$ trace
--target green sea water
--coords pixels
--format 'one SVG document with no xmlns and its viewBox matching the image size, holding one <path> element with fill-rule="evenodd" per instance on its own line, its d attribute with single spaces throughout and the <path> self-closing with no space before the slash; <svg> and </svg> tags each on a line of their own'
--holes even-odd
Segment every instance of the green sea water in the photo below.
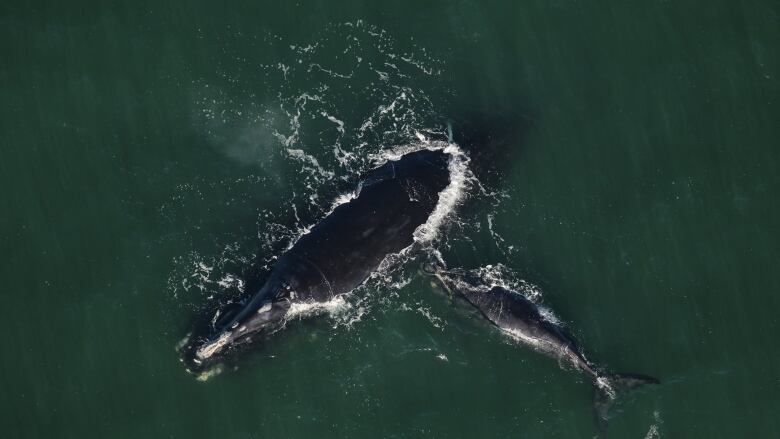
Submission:
<svg viewBox="0 0 780 439">
<path fill-rule="evenodd" d="M 529 281 L 543 303 L 575 334 L 592 360 L 614 371 L 639 372 L 659 377 L 661 384 L 626 395 L 614 410 L 606 434 L 616 438 L 699 438 L 780 437 L 780 323 L 780 216 L 779 87 L 780 7 L 771 1 L 525 1 L 335 2 L 7 2 L 0 6 L 0 341 L 0 436 L 7 438 L 302 438 L 306 437 L 589 438 L 600 434 L 593 416 L 591 384 L 586 379 L 455 310 L 410 261 L 383 274 L 328 311 L 292 322 L 231 369 L 202 383 L 186 373 L 174 349 L 198 317 L 231 296 L 322 215 L 358 174 L 390 148 L 445 132 L 446 121 L 474 122 L 509 146 L 495 163 L 496 185 L 483 189 L 472 183 L 434 242 L 452 267 L 487 267 L 509 282 Z"/>
</svg>

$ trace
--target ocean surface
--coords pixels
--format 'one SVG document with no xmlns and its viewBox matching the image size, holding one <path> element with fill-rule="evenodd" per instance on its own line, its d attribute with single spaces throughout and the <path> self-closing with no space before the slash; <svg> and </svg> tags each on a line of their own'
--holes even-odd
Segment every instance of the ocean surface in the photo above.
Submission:
<svg viewBox="0 0 780 439">
<path fill-rule="evenodd" d="M 479 269 L 493 280 L 528 293 L 576 336 L 589 358 L 609 371 L 647 373 L 662 381 L 624 396 L 612 412 L 605 435 L 614 438 L 780 438 L 780 202 L 780 5 L 770 1 L 661 1 L 581 2 L 567 0 L 383 2 L 332 1 L 140 2 L 4 2 L 0 7 L 0 344 L 0 436 L 7 438 L 508 438 L 591 438 L 601 434 L 594 418 L 592 384 L 581 374 L 523 346 L 473 316 L 462 313 L 419 271 L 423 253 L 386 267 L 352 294 L 302 312 L 231 368 L 202 382 L 186 372 L 175 349 L 197 320 L 243 292 L 249 279 L 265 274 L 275 258 L 352 191 L 359 175 L 399 152 L 451 137 L 475 167 L 429 237 L 428 254 L 439 252 L 450 268 Z"/>
</svg>

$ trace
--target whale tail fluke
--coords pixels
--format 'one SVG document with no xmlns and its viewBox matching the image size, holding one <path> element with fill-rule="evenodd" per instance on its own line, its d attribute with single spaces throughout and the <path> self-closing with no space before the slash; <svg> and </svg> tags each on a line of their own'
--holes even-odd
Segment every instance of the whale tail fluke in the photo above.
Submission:
<svg viewBox="0 0 780 439">
<path fill-rule="evenodd" d="M 645 375 L 628 373 L 622 373 L 620 374 L 600 374 L 595 379 L 595 391 L 594 402 L 597 420 L 603 433 L 606 428 L 606 424 L 609 419 L 609 412 L 619 397 L 634 389 L 650 384 L 658 384 L 661 382 L 656 378 Z"/>
</svg>

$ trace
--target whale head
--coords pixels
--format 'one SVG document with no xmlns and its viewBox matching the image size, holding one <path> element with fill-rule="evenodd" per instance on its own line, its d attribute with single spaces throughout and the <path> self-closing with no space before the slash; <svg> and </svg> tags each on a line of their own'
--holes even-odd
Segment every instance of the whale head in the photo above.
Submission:
<svg viewBox="0 0 780 439">
<path fill-rule="evenodd" d="M 213 370 L 220 370 L 247 347 L 283 326 L 291 301 L 287 297 L 276 300 L 255 301 L 226 308 L 218 311 L 206 327 L 196 331 L 196 335 L 191 334 L 177 347 L 187 371 L 200 377 L 210 376 Z"/>
</svg>

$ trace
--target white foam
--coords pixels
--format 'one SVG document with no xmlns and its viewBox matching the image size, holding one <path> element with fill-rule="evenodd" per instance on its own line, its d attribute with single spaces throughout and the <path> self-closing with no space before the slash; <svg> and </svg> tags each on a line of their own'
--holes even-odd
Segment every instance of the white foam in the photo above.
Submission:
<svg viewBox="0 0 780 439">
<path fill-rule="evenodd" d="M 557 317 L 551 309 L 545 306 L 538 306 L 537 307 L 542 318 L 558 326 L 564 326 L 561 320 Z"/>
<path fill-rule="evenodd" d="M 479 268 L 473 271 L 485 284 L 493 287 L 498 286 L 508 290 L 517 291 L 533 302 L 538 303 L 542 296 L 542 290 L 537 286 L 529 282 L 522 279 L 517 279 L 517 275 L 508 267 L 500 263 L 495 265 L 488 265 Z"/>
<path fill-rule="evenodd" d="M 291 116 L 290 123 L 290 127 L 292 131 L 289 135 L 286 136 L 276 130 L 273 131 L 273 135 L 282 143 L 282 145 L 288 148 L 288 154 L 289 152 L 289 148 L 297 142 L 299 134 L 300 122 L 299 123 L 300 109 L 295 116 Z"/>
<path fill-rule="evenodd" d="M 430 309 L 422 306 L 418 306 L 416 310 L 422 315 L 435 327 L 439 329 L 443 329 L 444 323 L 442 319 L 432 314 Z"/>
<path fill-rule="evenodd" d="M 426 244 L 435 240 L 443 223 L 465 197 L 469 184 L 474 178 L 468 168 L 469 158 L 456 144 L 438 141 L 434 141 L 423 144 L 406 144 L 368 156 L 369 160 L 378 167 L 387 162 L 401 159 L 406 154 L 424 149 L 431 150 L 442 150 L 451 156 L 448 166 L 450 174 L 450 183 L 439 194 L 439 199 L 436 206 L 426 222 L 418 227 L 413 234 L 414 242 Z M 353 191 L 339 195 L 332 204 L 326 216 L 333 212 L 339 206 L 349 202 L 359 196 L 360 186 Z M 388 255 L 380 265 L 378 271 L 384 271 L 397 262 L 398 258 L 406 256 L 406 252 L 412 247 L 411 245 L 397 254 Z M 300 229 L 295 239 L 291 240 L 287 248 L 288 250 L 294 246 L 297 241 L 310 232 L 314 225 Z"/>
<path fill-rule="evenodd" d="M 355 199 L 359 196 L 360 190 L 360 186 L 354 190 L 340 195 L 334 200 L 329 209 L 326 216 L 333 212 L 339 205 L 345 204 Z"/>
<path fill-rule="evenodd" d="M 601 376 L 596 378 L 595 382 L 597 387 L 602 390 L 603 390 L 605 394 L 609 396 L 609 398 L 614 400 L 617 396 L 615 389 L 611 386 L 607 378 Z"/>
<path fill-rule="evenodd" d="M 287 78 L 287 76 L 290 70 L 290 67 L 280 62 L 276 65 L 279 70 L 283 72 L 283 75 L 286 80 Z"/>
<path fill-rule="evenodd" d="M 207 265 L 201 261 L 197 261 L 195 264 L 196 269 L 194 273 L 193 273 L 191 277 L 199 279 L 202 282 L 208 282 L 212 271 L 215 267 Z"/>
<path fill-rule="evenodd" d="M 644 439 L 660 439 L 661 435 L 659 430 L 661 425 L 664 423 L 660 416 L 660 412 L 657 410 L 653 412 L 654 423 L 650 425 L 649 429 Z"/>
<path fill-rule="evenodd" d="M 450 182 L 448 186 L 440 193 L 438 202 L 434 210 L 426 222 L 417 228 L 414 233 L 414 239 L 418 242 L 430 242 L 436 239 L 440 229 L 445 220 L 464 199 L 470 182 L 474 178 L 469 170 L 468 165 L 470 160 L 466 154 L 454 143 L 450 143 L 444 148 L 444 152 L 451 155 L 449 164 Z"/>
<path fill-rule="evenodd" d="M 363 123 L 359 129 L 360 133 L 363 133 L 374 126 L 373 122 L 370 118 L 363 122 Z"/>
<path fill-rule="evenodd" d="M 414 60 L 411 56 L 407 57 L 401 56 L 400 59 L 417 68 L 425 74 L 430 75 L 439 74 L 439 71 L 435 71 L 431 68 L 426 68 L 420 61 Z"/>
<path fill-rule="evenodd" d="M 344 79 L 350 79 L 354 76 L 354 71 L 347 74 L 338 73 L 324 67 L 318 63 L 311 63 L 308 67 L 308 71 L 311 72 L 311 70 L 316 69 L 323 72 L 328 74 L 333 77 Z"/>
<path fill-rule="evenodd" d="M 323 111 L 321 115 L 325 117 L 330 121 L 336 124 L 337 124 L 337 131 L 343 135 L 345 133 L 345 129 L 344 127 L 345 125 L 343 121 L 336 118 Z"/>
<path fill-rule="evenodd" d="M 228 273 L 215 283 L 223 288 L 227 288 L 235 286 L 239 291 L 244 292 L 244 281 L 232 274 Z"/>
<path fill-rule="evenodd" d="M 325 170 L 320 164 L 318 160 L 301 149 L 287 148 L 286 150 L 289 156 L 289 157 L 297 159 L 305 164 L 307 163 L 311 165 L 309 169 L 318 172 L 322 176 L 329 179 L 334 177 L 334 173 L 331 171 Z"/>
<path fill-rule="evenodd" d="M 293 302 L 290 307 L 285 317 L 287 319 L 308 317 L 322 313 L 327 313 L 332 315 L 343 311 L 350 307 L 350 305 L 345 299 L 343 295 L 339 295 L 326 302 L 311 301 L 301 302 Z"/>
<path fill-rule="evenodd" d="M 488 229 L 493 239 L 498 240 L 504 243 L 504 239 L 499 234 L 495 232 L 493 226 L 494 216 L 493 212 L 486 215 L 486 216 L 488 224 Z"/>
</svg>

